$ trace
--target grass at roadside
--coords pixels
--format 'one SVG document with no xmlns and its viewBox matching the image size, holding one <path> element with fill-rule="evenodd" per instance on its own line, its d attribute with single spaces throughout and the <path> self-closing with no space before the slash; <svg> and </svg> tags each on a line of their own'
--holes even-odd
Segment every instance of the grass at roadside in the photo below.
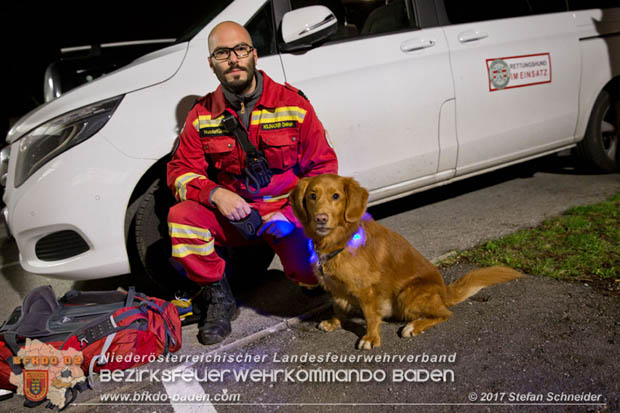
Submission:
<svg viewBox="0 0 620 413">
<path fill-rule="evenodd" d="M 620 194 L 616 194 L 608 200 L 594 205 L 571 208 L 559 216 L 545 221 L 538 227 L 518 231 L 501 239 L 489 241 L 477 247 L 461 252 L 441 262 L 439 266 L 445 266 L 460 262 L 468 262 L 479 266 L 506 265 L 526 273 L 554 277 L 552 278 L 600 282 L 612 287 L 614 283 L 618 285 L 620 277 Z"/>
</svg>

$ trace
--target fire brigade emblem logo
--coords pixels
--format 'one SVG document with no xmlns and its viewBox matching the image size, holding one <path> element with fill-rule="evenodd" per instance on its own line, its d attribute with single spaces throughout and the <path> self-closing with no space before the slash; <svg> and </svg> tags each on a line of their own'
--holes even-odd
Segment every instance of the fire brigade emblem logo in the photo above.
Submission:
<svg viewBox="0 0 620 413">
<path fill-rule="evenodd" d="M 24 394 L 27 399 L 34 402 L 37 402 L 45 399 L 48 393 L 48 370 L 25 370 L 23 375 L 24 385 Z"/>
<path fill-rule="evenodd" d="M 507 63 L 500 59 L 495 59 L 497 60 L 492 61 L 489 67 L 489 77 L 492 84 L 496 89 L 502 89 L 506 87 L 510 79 L 510 69 Z"/>
</svg>

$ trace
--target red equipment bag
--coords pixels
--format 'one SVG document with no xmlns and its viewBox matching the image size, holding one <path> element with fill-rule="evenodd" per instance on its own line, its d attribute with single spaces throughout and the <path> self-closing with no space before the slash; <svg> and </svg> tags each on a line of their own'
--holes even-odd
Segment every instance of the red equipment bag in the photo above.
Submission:
<svg viewBox="0 0 620 413">
<path fill-rule="evenodd" d="M 104 368 L 110 370 L 126 369 L 145 364 L 161 355 L 181 349 L 182 339 L 181 323 L 176 307 L 167 301 L 137 293 L 132 286 L 127 293 L 115 291 L 83 292 L 71 290 L 57 301 L 51 286 L 43 286 L 32 291 L 24 298 L 22 306 L 15 309 L 8 320 L 0 329 L 0 389 L 16 390 L 9 382 L 10 372 L 21 373 L 21 367 L 13 364 L 12 359 L 24 345 L 26 338 L 37 339 L 60 350 L 72 348 L 82 352 L 83 360 L 81 367 L 91 382 L 93 372 L 97 372 Z"/>
<path fill-rule="evenodd" d="M 11 371 L 11 367 L 6 360 L 12 360 L 13 354 L 10 349 L 6 346 L 4 342 L 0 341 L 0 389 L 4 389 L 13 391 L 17 390 L 15 386 L 9 382 L 9 379 Z"/>
</svg>

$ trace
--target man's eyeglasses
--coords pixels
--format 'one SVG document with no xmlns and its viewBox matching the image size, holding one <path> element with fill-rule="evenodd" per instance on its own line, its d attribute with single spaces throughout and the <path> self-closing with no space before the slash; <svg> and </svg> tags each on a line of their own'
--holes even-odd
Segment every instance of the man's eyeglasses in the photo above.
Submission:
<svg viewBox="0 0 620 413">
<path fill-rule="evenodd" d="M 244 58 L 248 56 L 254 49 L 253 47 L 246 44 L 240 44 L 230 48 L 219 48 L 214 51 L 211 55 L 214 59 L 220 61 L 227 60 L 230 56 L 231 51 L 234 52 L 237 58 Z"/>
</svg>

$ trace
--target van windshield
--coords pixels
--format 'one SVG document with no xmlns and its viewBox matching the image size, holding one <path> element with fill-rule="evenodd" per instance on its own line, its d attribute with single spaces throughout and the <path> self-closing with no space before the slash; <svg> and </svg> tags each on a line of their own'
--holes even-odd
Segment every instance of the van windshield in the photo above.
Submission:
<svg viewBox="0 0 620 413">
<path fill-rule="evenodd" d="M 171 43 L 187 41 L 196 34 L 234 0 L 210 0 L 199 2 L 183 2 L 171 4 L 153 5 L 146 7 L 130 7 L 120 10 L 116 8 L 101 8 L 93 18 L 76 12 L 75 17 L 67 18 L 67 24 L 63 25 L 71 28 L 60 29 L 55 35 L 58 39 L 57 43 L 64 48 L 73 48 L 87 45 L 100 44 L 110 44 L 143 41 L 152 42 L 161 40 L 161 48 Z"/>
</svg>

